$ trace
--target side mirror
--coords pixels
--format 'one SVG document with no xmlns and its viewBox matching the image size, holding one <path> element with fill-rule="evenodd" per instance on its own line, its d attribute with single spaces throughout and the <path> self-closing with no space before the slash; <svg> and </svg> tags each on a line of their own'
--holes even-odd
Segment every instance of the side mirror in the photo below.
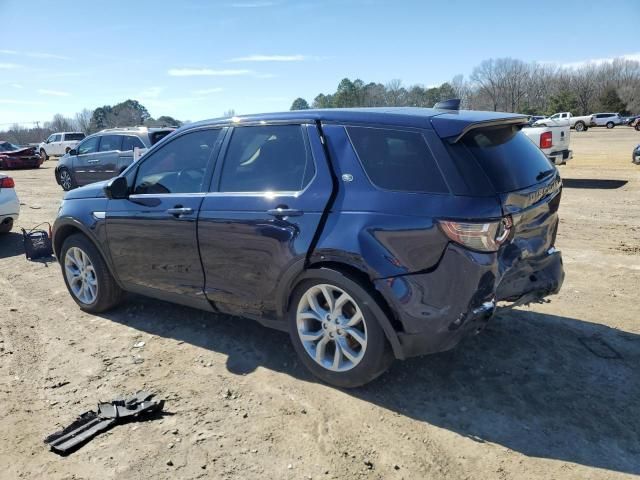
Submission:
<svg viewBox="0 0 640 480">
<path fill-rule="evenodd" d="M 110 199 L 124 199 L 128 198 L 129 190 L 126 178 L 121 176 L 114 178 L 105 185 L 104 190 L 106 196 Z"/>
<path fill-rule="evenodd" d="M 78 155 L 77 149 L 70 149 L 68 152 L 68 153 L 70 156 L 74 156 Z"/>
</svg>

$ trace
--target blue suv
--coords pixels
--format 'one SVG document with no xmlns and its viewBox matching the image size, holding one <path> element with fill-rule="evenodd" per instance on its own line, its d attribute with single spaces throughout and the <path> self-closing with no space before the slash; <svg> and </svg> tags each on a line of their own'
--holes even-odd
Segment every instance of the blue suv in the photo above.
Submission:
<svg viewBox="0 0 640 480">
<path fill-rule="evenodd" d="M 500 302 L 517 305 L 534 302 L 559 291 L 564 277 L 561 254 L 554 248 L 562 183 L 556 169 L 521 131 L 528 118 L 504 113 L 412 108 L 310 110 L 236 117 L 189 124 L 164 138 L 139 161 L 113 179 L 67 192 L 54 226 L 53 242 L 67 288 L 79 307 L 89 312 L 101 312 L 116 306 L 128 291 L 205 310 L 252 318 L 267 326 L 287 331 L 298 355 L 311 372 L 329 384 L 345 387 L 364 385 L 385 371 L 393 360 L 447 350 L 483 328 Z"/>
</svg>

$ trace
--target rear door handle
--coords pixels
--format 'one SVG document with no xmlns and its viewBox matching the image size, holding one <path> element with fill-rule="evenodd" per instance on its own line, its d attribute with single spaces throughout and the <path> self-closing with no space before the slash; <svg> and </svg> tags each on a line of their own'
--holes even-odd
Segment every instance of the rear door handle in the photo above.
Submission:
<svg viewBox="0 0 640 480">
<path fill-rule="evenodd" d="M 285 207 L 277 207 L 279 208 L 271 209 L 267 210 L 267 213 L 272 216 L 279 218 L 285 217 L 289 217 L 302 216 L 304 211 L 298 209 L 294 209 Z"/>
<path fill-rule="evenodd" d="M 188 215 L 193 213 L 193 209 L 189 207 L 175 207 L 173 208 L 168 208 L 166 212 L 177 217 L 183 215 Z"/>
</svg>

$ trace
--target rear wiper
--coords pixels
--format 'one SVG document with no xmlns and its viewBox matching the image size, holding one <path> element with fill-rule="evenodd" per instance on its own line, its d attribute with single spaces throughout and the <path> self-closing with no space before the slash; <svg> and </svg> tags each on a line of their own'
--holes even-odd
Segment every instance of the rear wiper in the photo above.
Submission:
<svg viewBox="0 0 640 480">
<path fill-rule="evenodd" d="M 551 174 L 554 173 L 555 169 L 551 169 L 540 172 L 537 176 L 536 179 L 537 181 L 541 180 L 545 178 Z"/>
</svg>

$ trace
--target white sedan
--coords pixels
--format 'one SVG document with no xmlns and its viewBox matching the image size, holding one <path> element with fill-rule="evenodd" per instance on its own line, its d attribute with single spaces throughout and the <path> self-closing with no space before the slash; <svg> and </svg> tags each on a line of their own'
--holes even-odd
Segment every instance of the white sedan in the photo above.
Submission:
<svg viewBox="0 0 640 480">
<path fill-rule="evenodd" d="M 0 174 L 0 234 L 9 232 L 13 227 L 14 222 L 18 219 L 20 207 L 20 203 L 14 188 L 15 184 L 13 178 L 2 174 Z"/>
</svg>

